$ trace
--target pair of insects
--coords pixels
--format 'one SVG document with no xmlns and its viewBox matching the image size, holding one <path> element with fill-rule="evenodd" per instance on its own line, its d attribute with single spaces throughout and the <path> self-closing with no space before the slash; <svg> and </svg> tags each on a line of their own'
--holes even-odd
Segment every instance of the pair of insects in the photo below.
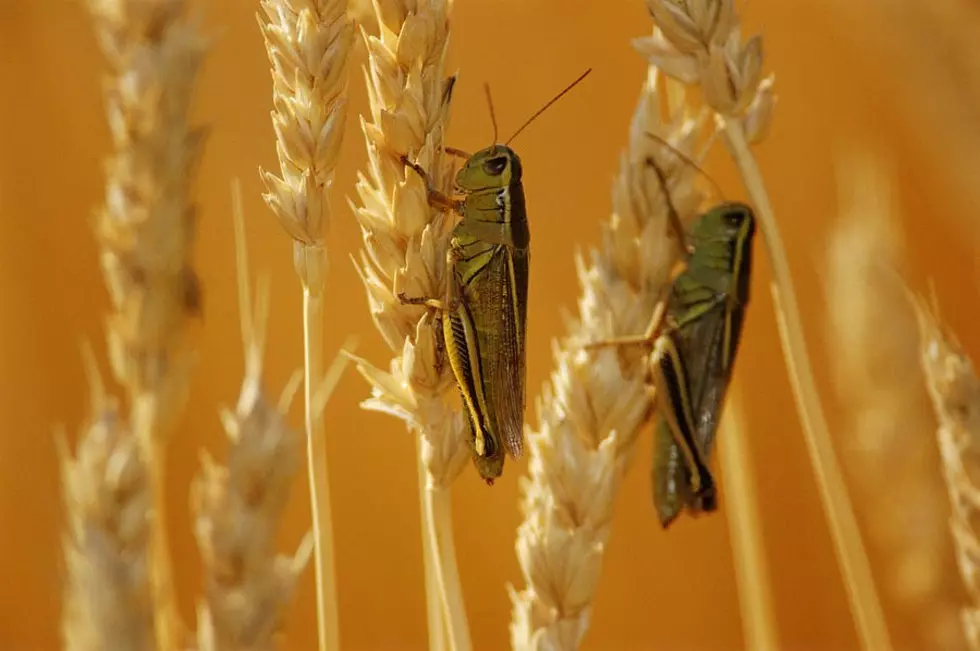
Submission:
<svg viewBox="0 0 980 651">
<path fill-rule="evenodd" d="M 454 180 L 459 199 L 429 189 L 430 204 L 455 211 L 461 218 L 453 233 L 447 263 L 451 272 L 446 295 L 440 299 L 400 296 L 405 303 L 425 304 L 442 312 L 442 336 L 467 415 L 474 464 L 488 484 L 501 475 L 506 452 L 516 459 L 522 455 L 525 399 L 525 345 L 529 252 L 529 234 L 519 157 L 507 145 L 534 119 L 587 75 L 589 70 L 538 111 L 503 145 L 495 144 L 468 157 Z M 677 236 L 685 245 L 685 270 L 671 282 L 667 297 L 660 302 L 644 335 L 591 343 L 590 347 L 609 345 L 647 345 L 653 348 L 649 365 L 650 381 L 657 394 L 659 421 L 655 435 L 654 498 L 662 525 L 667 527 L 685 507 L 695 513 L 716 509 L 715 485 L 709 466 L 710 452 L 733 368 L 748 299 L 755 223 L 751 208 L 739 203 L 723 203 L 697 218 L 686 237 L 669 199 L 664 175 L 654 160 L 649 160 L 665 195 Z M 403 157 L 403 162 L 427 179 L 426 172 Z"/>
</svg>

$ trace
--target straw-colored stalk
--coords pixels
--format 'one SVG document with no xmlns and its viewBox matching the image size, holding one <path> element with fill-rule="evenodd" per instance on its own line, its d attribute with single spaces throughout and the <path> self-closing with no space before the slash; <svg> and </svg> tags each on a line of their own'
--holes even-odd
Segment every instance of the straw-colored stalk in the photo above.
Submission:
<svg viewBox="0 0 980 651">
<path fill-rule="evenodd" d="M 949 516 L 936 446 L 924 433 L 934 426 L 919 365 L 917 323 L 898 270 L 902 262 L 902 244 L 896 224 L 894 190 L 881 161 L 854 153 L 839 166 L 838 177 L 841 196 L 840 218 L 829 247 L 828 270 L 824 277 L 829 331 L 827 340 L 837 394 L 849 417 L 840 445 L 872 553 L 879 563 L 878 577 L 883 599 L 896 616 L 892 621 L 894 635 L 919 648 L 963 649 L 964 641 L 956 613 L 953 549 L 945 526 Z"/>
<path fill-rule="evenodd" d="M 191 354 L 184 336 L 188 320 L 198 312 L 201 292 L 190 262 L 196 217 L 189 190 L 204 138 L 202 132 L 189 126 L 186 117 L 205 44 L 196 26 L 182 19 L 183 0 L 88 0 L 98 38 L 110 70 L 104 86 L 113 152 L 106 164 L 106 200 L 96 219 L 96 234 L 101 250 L 101 261 L 112 304 L 107 327 L 108 350 L 114 374 L 129 396 L 128 428 L 139 442 L 151 496 L 150 566 L 158 648 L 167 651 L 178 648 L 181 631 L 173 594 L 165 521 L 165 449 L 172 428 L 183 407 L 188 390 Z"/>
<path fill-rule="evenodd" d="M 344 132 L 347 110 L 347 65 L 353 38 L 353 26 L 347 15 L 346 0 L 261 0 L 260 24 L 272 68 L 273 100 L 272 122 L 276 133 L 280 169 L 279 176 L 260 169 L 267 191 L 264 198 L 293 242 L 294 265 L 303 289 L 304 363 L 304 404 L 307 463 L 314 540 L 319 647 L 322 651 L 339 649 L 339 623 L 331 510 L 324 426 L 311 405 L 322 373 L 323 289 L 328 266 L 324 238 L 329 227 L 331 210 L 328 196 Z"/>
<path fill-rule="evenodd" d="M 449 3 L 442 0 L 396 0 L 375 3 L 379 35 L 363 34 L 369 58 L 366 77 L 371 117 L 361 119 L 368 152 L 368 170 L 359 176 L 354 212 L 363 232 L 364 246 L 358 266 L 366 290 L 373 321 L 394 354 L 388 373 L 358 359 L 358 369 L 373 386 L 372 397 L 363 404 L 365 408 L 389 413 L 405 421 L 419 437 L 419 481 L 427 583 L 430 648 L 442 648 L 445 627 L 451 649 L 466 650 L 471 646 L 452 540 L 449 488 L 462 469 L 469 454 L 461 412 L 446 401 L 454 384 L 446 362 L 439 373 L 436 368 L 437 315 L 422 307 L 401 304 L 397 296 L 436 297 L 445 295 L 447 278 L 446 255 L 455 216 L 428 206 L 426 182 L 399 160 L 404 154 L 425 169 L 435 189 L 450 192 L 449 164 L 442 152 L 444 134 L 448 124 L 451 82 L 444 73 L 449 40 Z"/>
<path fill-rule="evenodd" d="M 925 301 L 919 298 L 917 305 L 921 336 L 921 362 L 928 390 L 938 422 L 937 436 L 952 512 L 949 524 L 956 552 L 956 558 L 963 583 L 972 602 L 962 609 L 961 622 L 970 649 L 980 650 L 980 523 L 980 416 L 980 383 L 974 366 L 954 336 L 943 327 L 936 307 L 929 309 Z"/>
<path fill-rule="evenodd" d="M 704 120 L 688 113 L 682 89 L 650 69 L 629 128 L 629 137 L 612 190 L 613 213 L 603 227 L 602 244 L 586 259 L 577 260 L 582 291 L 578 319 L 571 324 L 567 338 L 555 347 L 556 369 L 537 403 L 539 426 L 528 437 L 530 477 L 522 482 L 524 520 L 517 532 L 516 550 L 526 585 L 521 591 L 511 590 L 513 606 L 511 637 L 514 650 L 549 649 L 577 649 L 586 632 L 610 527 L 615 496 L 632 457 L 637 434 L 650 415 L 651 405 L 647 384 L 644 347 L 583 349 L 582 344 L 644 332 L 680 248 L 668 227 L 668 214 L 662 187 L 648 160 L 654 158 L 665 174 L 672 201 L 684 220 L 695 214 L 703 196 L 694 186 L 696 170 L 646 135 L 652 132 L 692 157 L 700 158 Z"/>
<path fill-rule="evenodd" d="M 720 463 L 724 471 L 721 477 L 735 569 L 745 648 L 755 651 L 774 651 L 778 649 L 778 627 L 776 623 L 770 576 L 765 548 L 753 465 L 751 459 L 741 396 L 738 386 L 734 385 L 729 390 L 718 443 Z"/>
<path fill-rule="evenodd" d="M 126 649 L 134 651 L 155 651 L 152 591 L 148 551 L 151 523 L 146 516 L 152 507 L 150 480 L 142 450 L 119 411 L 115 402 L 106 396 L 91 353 L 85 360 L 91 391 L 91 419 L 80 436 L 76 454 L 72 457 L 63 438 L 59 438 L 64 498 L 68 520 L 68 529 L 63 539 L 67 574 L 63 613 L 62 631 L 65 651 L 101 651 L 105 649 Z"/>
<path fill-rule="evenodd" d="M 738 167 L 758 218 L 775 279 L 772 289 L 781 341 L 809 453 L 862 644 L 867 649 L 886 651 L 890 644 L 868 562 L 840 470 L 835 457 L 804 340 L 800 315 L 785 249 L 761 173 L 749 146 L 764 139 L 774 104 L 773 78 L 762 79 L 762 39 L 757 35 L 743 43 L 733 0 L 646 0 L 649 8 L 665 37 L 646 46 L 651 63 L 663 66 L 665 72 L 698 87 L 724 133 L 731 154 Z"/>
<path fill-rule="evenodd" d="M 198 609 L 198 651 L 269 651 L 274 650 L 297 579 L 305 567 L 313 550 L 313 538 L 310 534 L 292 557 L 280 555 L 275 552 L 276 536 L 295 476 L 302 463 L 303 436 L 285 423 L 288 409 L 302 376 L 297 373 L 285 389 L 277 405 L 271 403 L 262 386 L 262 366 L 265 344 L 265 328 L 269 305 L 267 284 L 260 284 L 254 320 L 252 316 L 240 195 L 236 195 L 235 223 L 242 336 L 246 361 L 245 376 L 236 410 L 223 410 L 221 419 L 231 444 L 225 468 L 216 464 L 206 453 L 202 454 L 203 467 L 192 488 L 192 507 L 195 517 L 195 530 L 205 567 L 205 596 Z M 339 357 L 313 402 L 318 414 L 337 380 L 346 358 Z"/>
</svg>

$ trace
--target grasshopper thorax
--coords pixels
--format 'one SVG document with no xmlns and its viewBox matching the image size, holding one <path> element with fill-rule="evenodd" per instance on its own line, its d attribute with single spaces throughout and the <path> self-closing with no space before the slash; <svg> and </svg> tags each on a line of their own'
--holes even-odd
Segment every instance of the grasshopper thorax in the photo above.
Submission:
<svg viewBox="0 0 980 651">
<path fill-rule="evenodd" d="M 512 184 L 521 182 L 522 168 L 520 160 L 516 153 L 506 145 L 496 144 L 477 152 L 468 158 L 456 176 L 455 183 L 460 191 L 467 193 L 496 188 L 506 187 Z"/>
</svg>

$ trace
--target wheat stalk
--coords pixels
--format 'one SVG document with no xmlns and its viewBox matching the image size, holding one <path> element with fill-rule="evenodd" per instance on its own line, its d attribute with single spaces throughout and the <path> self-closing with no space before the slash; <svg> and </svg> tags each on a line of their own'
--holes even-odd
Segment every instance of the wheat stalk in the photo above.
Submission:
<svg viewBox="0 0 980 651">
<path fill-rule="evenodd" d="M 353 37 L 353 24 L 347 16 L 346 0 L 260 0 L 264 16 L 258 16 L 272 70 L 274 108 L 271 116 L 276 135 L 281 175 L 259 170 L 268 192 L 263 197 L 293 241 L 294 266 L 303 288 L 304 360 L 305 391 L 304 402 L 308 477 L 315 549 L 318 637 L 320 651 L 339 649 L 339 624 L 331 510 L 324 426 L 312 406 L 322 372 L 323 288 L 328 267 L 324 239 L 330 220 L 329 192 L 343 136 L 347 110 L 347 64 Z"/>
<path fill-rule="evenodd" d="M 526 586 L 521 592 L 510 589 L 513 606 L 511 637 L 513 649 L 577 649 L 586 631 L 610 527 L 614 500 L 632 455 L 638 431 L 650 415 L 651 405 L 646 385 L 646 368 L 642 350 L 605 348 L 593 353 L 582 348 L 582 344 L 644 331 L 679 250 L 676 241 L 668 236 L 668 214 L 662 187 L 648 160 L 656 155 L 674 204 L 683 218 L 694 215 L 703 196 L 693 185 L 694 168 L 675 156 L 666 154 L 648 134 L 659 136 L 683 152 L 699 151 L 704 121 L 688 113 L 681 89 L 650 69 L 629 129 L 629 138 L 612 191 L 613 215 L 603 227 L 602 245 L 586 260 L 577 259 L 582 295 L 579 301 L 579 318 L 571 324 L 567 338 L 555 347 L 556 369 L 537 403 L 539 427 L 529 435 L 529 478 L 522 481 L 524 519 L 517 532 L 516 548 Z M 662 115 L 661 100 L 667 100 L 671 107 Z"/>
<path fill-rule="evenodd" d="M 202 455 L 203 467 L 192 488 L 192 508 L 195 514 L 195 529 L 205 566 L 205 600 L 199 605 L 198 651 L 273 650 L 297 579 L 304 569 L 314 548 L 312 532 L 291 558 L 275 553 L 275 538 L 302 455 L 302 436 L 287 425 L 285 416 L 302 376 L 298 372 L 283 392 L 277 406 L 271 403 L 261 385 L 269 301 L 267 284 L 260 284 L 254 319 L 251 313 L 249 278 L 240 191 L 236 183 L 234 196 L 236 245 L 242 338 L 246 363 L 245 376 L 236 410 L 223 410 L 221 419 L 231 444 L 226 467 L 217 466 L 206 453 Z M 312 404 L 318 415 L 336 383 L 347 358 L 338 357 Z"/>
<path fill-rule="evenodd" d="M 720 462 L 723 469 L 722 480 L 726 502 L 727 516 L 738 589 L 745 648 L 755 651 L 776 651 L 779 647 L 769 569 L 767 564 L 758 498 L 749 448 L 740 389 L 736 385 L 729 389 L 721 425 L 722 435 L 719 441 Z"/>
<path fill-rule="evenodd" d="M 189 195 L 193 169 L 200 154 L 204 133 L 188 126 L 187 115 L 193 87 L 205 46 L 196 26 L 182 19 L 183 0 L 88 0 L 98 39 L 110 69 L 105 85 L 105 97 L 114 152 L 106 164 L 106 200 L 96 219 L 96 234 L 101 250 L 101 262 L 113 309 L 106 330 L 113 373 L 129 394 L 129 427 L 138 439 L 153 501 L 150 560 L 157 642 L 161 651 L 176 649 L 181 633 L 173 593 L 164 514 L 165 480 L 165 446 L 188 392 L 190 353 L 184 335 L 187 322 L 199 309 L 200 289 L 190 262 L 196 215 Z"/>
<path fill-rule="evenodd" d="M 948 517 L 935 444 L 921 433 L 932 427 L 933 420 L 919 366 L 917 324 L 898 270 L 902 256 L 902 241 L 895 225 L 894 190 L 879 160 L 854 153 L 839 166 L 838 181 L 842 196 L 840 217 L 829 248 L 829 270 L 825 276 L 831 360 L 835 371 L 834 387 L 850 415 L 844 458 L 862 505 L 868 540 L 883 568 L 880 578 L 883 596 L 890 599 L 902 616 L 903 631 L 911 629 L 919 648 L 962 649 L 964 642 L 955 613 L 949 567 L 952 551 L 945 526 Z"/>
<path fill-rule="evenodd" d="M 915 300 L 921 335 L 921 363 L 930 397 L 939 423 L 937 439 L 953 515 L 949 523 L 961 577 L 972 602 L 961 611 L 961 622 L 970 649 L 980 649 L 980 532 L 977 527 L 977 516 L 980 511 L 980 383 L 973 364 L 963 351 L 959 343 L 941 324 L 937 308 L 929 308 L 922 298 Z"/>
<path fill-rule="evenodd" d="M 651 62 L 664 66 L 667 73 L 700 87 L 706 103 L 714 112 L 759 218 L 775 280 L 772 289 L 781 341 L 810 456 L 862 643 L 868 649 L 887 650 L 890 644 L 864 549 L 834 452 L 806 350 L 799 310 L 784 246 L 760 170 L 749 147 L 765 137 L 774 104 L 772 77 L 762 79 L 762 39 L 757 34 L 743 43 L 733 0 L 647 0 L 648 8 L 665 36 L 649 54 Z"/>
<path fill-rule="evenodd" d="M 152 590 L 149 578 L 150 560 L 147 551 L 151 525 L 147 515 L 153 505 L 148 472 L 141 448 L 121 417 L 116 403 L 106 397 L 92 353 L 87 350 L 86 367 L 91 389 L 91 420 L 83 431 L 74 458 L 69 452 L 63 437 L 58 438 L 61 459 L 63 492 L 68 518 L 68 529 L 63 542 L 67 573 L 62 628 L 65 651 L 100 651 L 104 649 L 155 650 Z"/>
<path fill-rule="evenodd" d="M 425 182 L 399 160 L 405 154 L 426 170 L 436 190 L 450 191 L 449 167 L 442 154 L 444 132 L 448 124 L 452 82 L 444 73 L 449 40 L 448 3 L 442 0 L 409 0 L 375 4 L 380 35 L 363 34 L 368 54 L 366 77 L 371 119 L 361 119 L 368 152 L 368 171 L 358 176 L 358 203 L 351 206 L 361 227 L 365 246 L 358 265 L 375 325 L 395 355 L 388 373 L 357 359 L 358 369 L 373 386 L 372 397 L 362 404 L 365 408 L 388 413 L 403 420 L 419 435 L 419 482 L 428 594 L 430 648 L 442 645 L 443 625 L 447 630 L 450 649 L 470 649 L 469 634 L 452 543 L 449 486 L 462 470 L 468 454 L 462 414 L 445 402 L 453 381 L 446 363 L 440 373 L 436 369 L 436 319 L 427 309 L 400 304 L 398 294 L 432 297 L 444 295 L 448 276 L 444 264 L 455 216 L 429 207 Z"/>
</svg>

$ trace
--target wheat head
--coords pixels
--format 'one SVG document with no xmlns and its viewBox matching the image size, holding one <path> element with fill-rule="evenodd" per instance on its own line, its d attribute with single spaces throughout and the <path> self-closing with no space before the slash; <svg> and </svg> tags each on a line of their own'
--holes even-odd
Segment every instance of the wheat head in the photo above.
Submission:
<svg viewBox="0 0 980 651">
<path fill-rule="evenodd" d="M 949 516 L 934 442 L 921 434 L 934 425 L 920 369 L 917 323 L 900 274 L 903 245 L 896 223 L 895 191 L 881 162 L 867 155 L 851 154 L 838 168 L 842 208 L 828 251 L 828 269 L 825 277 L 829 354 L 835 379 L 834 387 L 849 419 L 841 445 L 872 552 L 879 561 L 882 596 L 902 618 L 894 624 L 920 648 L 963 649 L 963 640 L 955 612 L 949 567 L 952 551 L 945 524 Z"/>
<path fill-rule="evenodd" d="M 97 214 L 95 228 L 102 266 L 112 306 L 107 322 L 108 348 L 112 370 L 129 395 L 128 427 L 139 443 L 152 497 L 151 557 L 150 572 L 159 649 L 169 651 L 178 647 L 181 631 L 172 590 L 164 510 L 165 444 L 188 393 L 191 352 L 186 337 L 188 322 L 200 310 L 201 292 L 191 259 L 197 217 L 190 195 L 195 168 L 203 146 L 203 131 L 189 125 L 187 113 L 206 45 L 196 25 L 183 18 L 183 0 L 88 0 L 95 30 L 109 68 L 104 87 L 113 152 L 107 161 L 105 202 Z"/>
<path fill-rule="evenodd" d="M 612 190 L 613 215 L 602 227 L 602 243 L 587 259 L 576 260 L 582 289 L 577 320 L 570 325 L 568 337 L 555 345 L 556 369 L 537 402 L 538 428 L 529 434 L 529 477 L 521 482 L 523 521 L 517 531 L 516 550 L 526 585 L 521 591 L 510 589 L 513 606 L 511 629 L 512 649 L 577 649 L 586 631 L 610 526 L 614 501 L 633 452 L 637 434 L 651 413 L 643 350 L 605 348 L 593 353 L 582 348 L 585 343 L 643 332 L 679 252 L 676 240 L 669 237 L 667 206 L 659 180 L 647 161 L 654 157 L 665 174 L 671 200 L 683 218 L 694 215 L 704 196 L 695 186 L 692 167 L 662 148 L 646 134 L 656 134 L 683 152 L 699 157 L 704 137 L 704 115 L 694 116 L 687 110 L 682 88 L 650 69 L 629 128 L 629 137 Z M 672 102 L 665 116 L 660 104 L 665 93 Z"/>
<path fill-rule="evenodd" d="M 916 309 L 919 320 L 921 361 L 928 391 L 938 422 L 937 439 L 952 512 L 949 525 L 956 553 L 957 564 L 971 603 L 962 609 L 961 619 L 969 649 L 980 649 L 980 540 L 977 522 L 980 509 L 980 380 L 971 360 L 967 357 L 959 343 L 941 323 L 938 310 L 929 308 L 924 300 L 918 299 Z"/>
<path fill-rule="evenodd" d="M 87 369 L 92 390 L 91 419 L 82 432 L 74 456 L 60 438 L 62 487 L 68 522 L 63 541 L 67 576 L 62 621 L 64 648 L 68 651 L 99 651 L 103 649 L 130 649 L 134 651 L 150 651 L 155 649 L 153 598 L 148 550 L 151 523 L 148 517 L 152 504 L 150 481 L 143 453 L 114 400 L 106 396 L 93 359 L 89 354 Z"/>
</svg>

